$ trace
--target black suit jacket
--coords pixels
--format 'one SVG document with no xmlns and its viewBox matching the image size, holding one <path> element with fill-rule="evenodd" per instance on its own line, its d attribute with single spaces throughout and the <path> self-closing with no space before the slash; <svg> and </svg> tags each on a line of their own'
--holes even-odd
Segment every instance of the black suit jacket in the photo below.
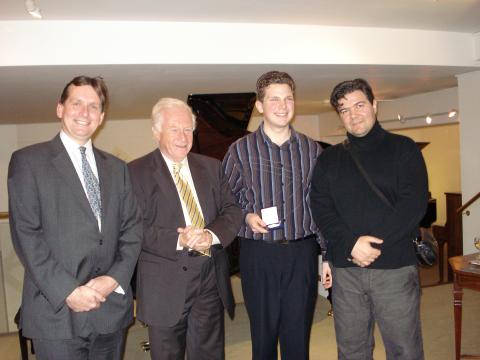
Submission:
<svg viewBox="0 0 480 360">
<path fill-rule="evenodd" d="M 184 307 L 186 280 L 183 261 L 186 257 L 178 257 L 176 249 L 178 237 L 177 227 L 186 227 L 180 199 L 172 177 L 160 151 L 158 149 L 129 164 L 133 187 L 143 212 L 144 226 L 144 238 L 138 266 L 137 281 L 137 318 L 150 325 L 170 326 L 177 322 Z M 190 153 L 187 158 L 194 185 L 205 220 L 205 227 L 217 235 L 223 248 L 219 249 L 212 249 L 215 266 L 217 284 L 222 303 L 232 318 L 234 311 L 234 302 L 229 275 L 228 259 L 224 248 L 232 242 L 236 235 L 243 219 L 241 210 L 236 204 L 230 189 L 223 177 L 220 161 L 198 154 Z"/>
<path fill-rule="evenodd" d="M 26 338 L 65 339 L 80 335 L 86 328 L 99 333 L 111 333 L 127 326 L 133 319 L 132 295 L 129 284 L 140 250 L 142 233 L 141 216 L 131 185 L 126 164 L 113 156 L 94 148 L 95 159 L 98 171 L 102 202 L 101 233 L 80 180 L 58 134 L 53 140 L 24 148 L 13 153 L 9 167 L 8 180 L 10 225 L 13 244 L 19 258 L 25 268 L 20 325 Z M 125 289 L 125 295 L 112 292 L 98 310 L 75 313 L 65 303 L 66 297 L 78 286 L 99 275 L 110 275 Z"/>
</svg>

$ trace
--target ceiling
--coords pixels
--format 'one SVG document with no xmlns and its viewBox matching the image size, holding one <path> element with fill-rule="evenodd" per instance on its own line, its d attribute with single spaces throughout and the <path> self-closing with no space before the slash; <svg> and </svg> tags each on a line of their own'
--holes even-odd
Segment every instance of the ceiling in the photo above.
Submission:
<svg viewBox="0 0 480 360">
<path fill-rule="evenodd" d="M 105 20 L 160 21 L 230 22 L 255 23 L 300 24 L 336 26 L 369 26 L 395 28 L 423 29 L 473 33 L 480 32 L 480 2 L 476 0 L 296 0 L 178 0 L 174 1 L 156 0 L 88 0 L 76 1 L 54 0 L 36 0 L 45 20 Z M 24 0 L 2 0 L 0 7 L 0 20 L 31 20 L 30 16 L 25 11 Z"/>
<path fill-rule="evenodd" d="M 389 99 L 456 86 L 456 78 L 453 74 L 471 71 L 471 68 L 448 67 L 435 68 L 412 66 L 380 66 L 324 65 L 227 65 L 103 65 L 101 66 L 86 66 L 18 67 L 0 68 L 0 123 L 11 123 L 56 121 L 55 113 L 56 103 L 66 82 L 78 74 L 99 74 L 107 79 L 110 92 L 110 105 L 107 117 L 114 119 L 130 119 L 149 118 L 152 106 L 161 97 L 166 96 L 184 99 L 191 93 L 253 92 L 257 77 L 264 72 L 277 68 L 290 73 L 297 83 L 297 114 L 312 114 L 329 110 L 328 99 L 332 88 L 341 80 L 363 76 L 370 81 L 378 99 Z"/>
<path fill-rule="evenodd" d="M 189 93 L 245 92 L 253 91 L 256 78 L 265 71 L 276 69 L 289 72 L 297 82 L 297 114 L 311 114 L 329 110 L 325 102 L 333 86 L 343 80 L 356 77 L 365 77 L 371 82 L 379 99 L 389 99 L 456 86 L 455 75 L 479 69 L 472 67 L 437 66 L 297 65 L 154 65 L 96 65 L 0 67 L 0 124 L 55 121 L 55 104 L 66 81 L 79 74 L 98 74 L 106 78 L 110 91 L 111 99 L 108 117 L 114 119 L 148 118 L 152 105 L 160 96 L 171 96 L 185 99 Z M 166 1 L 142 0 L 85 0 L 74 2 L 59 0 L 37 0 L 45 20 L 101 20 L 168 21 L 275 23 L 348 26 L 369 26 L 405 29 L 421 29 L 469 33 L 480 33 L 480 0 L 364 0 L 360 1 L 338 0 L 300 0 L 296 1 L 278 0 L 188 0 Z M 0 21 L 21 20 L 32 20 L 25 10 L 23 0 L 0 0 Z"/>
</svg>

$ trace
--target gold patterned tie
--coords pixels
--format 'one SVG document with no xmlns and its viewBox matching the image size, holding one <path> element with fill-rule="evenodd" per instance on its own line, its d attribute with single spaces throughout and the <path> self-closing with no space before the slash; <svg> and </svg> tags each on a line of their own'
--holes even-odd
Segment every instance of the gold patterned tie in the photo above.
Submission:
<svg viewBox="0 0 480 360">
<path fill-rule="evenodd" d="M 193 194 L 189 185 L 187 181 L 182 176 L 180 172 L 182 164 L 178 163 L 173 163 L 173 172 L 175 184 L 180 195 L 184 203 L 191 221 L 191 225 L 195 227 L 203 229 L 205 225 L 204 219 L 198 207 Z M 210 249 L 203 251 L 198 251 L 204 255 L 210 256 Z"/>
</svg>

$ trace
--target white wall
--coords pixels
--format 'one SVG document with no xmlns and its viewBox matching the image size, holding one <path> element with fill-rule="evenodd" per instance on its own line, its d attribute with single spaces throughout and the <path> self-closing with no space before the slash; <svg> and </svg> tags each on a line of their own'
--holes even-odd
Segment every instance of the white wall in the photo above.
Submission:
<svg viewBox="0 0 480 360">
<path fill-rule="evenodd" d="M 27 124 L 17 125 L 17 142 L 15 150 L 30 145 L 37 143 L 51 140 L 58 132 L 60 128 L 60 121 L 55 122 L 36 124 Z"/>
<path fill-rule="evenodd" d="M 151 119 L 136 119 L 134 120 L 107 120 L 102 128 L 98 133 L 94 140 L 96 146 L 101 149 L 113 154 L 127 162 L 135 159 L 151 151 L 156 148 L 151 129 Z"/>
<path fill-rule="evenodd" d="M 7 180 L 8 164 L 11 154 L 12 150 L 16 148 L 17 144 L 17 126 L 13 125 L 4 125 L 0 127 L 0 174 L 3 174 L 0 177 L 0 212 L 7 211 L 8 206 L 7 199 Z"/>
<path fill-rule="evenodd" d="M 460 147 L 461 155 L 461 172 L 462 194 L 462 203 L 464 203 L 480 191 L 480 143 L 479 139 L 480 133 L 479 111 L 480 97 L 480 71 L 458 76 L 458 91 L 459 105 L 461 112 L 461 143 Z M 474 247 L 473 242 L 474 237 L 480 237 L 480 199 L 470 207 L 470 216 L 463 215 L 463 240 L 464 254 L 468 254 L 477 251 Z"/>
<path fill-rule="evenodd" d="M 0 286 L 2 286 L 6 297 L 0 301 L 0 305 L 4 299 L 4 303 L 5 309 L 0 309 L 0 311 L 5 312 L 7 319 L 6 327 L 8 332 L 16 331 L 17 327 L 14 323 L 14 317 L 20 307 L 21 301 L 21 295 L 23 283 L 23 278 L 24 270 L 13 248 L 10 237 L 10 231 L 8 221 L 4 220 L 0 220 L 0 251 L 2 268 L 0 271 L 1 278 L 0 279 Z"/>
</svg>

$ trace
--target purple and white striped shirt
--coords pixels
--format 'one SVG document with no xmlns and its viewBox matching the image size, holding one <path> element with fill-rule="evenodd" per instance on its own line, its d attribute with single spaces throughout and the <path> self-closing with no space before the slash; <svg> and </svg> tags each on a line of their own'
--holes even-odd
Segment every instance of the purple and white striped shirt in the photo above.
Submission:
<svg viewBox="0 0 480 360">
<path fill-rule="evenodd" d="M 244 214 L 255 213 L 261 216 L 261 209 L 276 206 L 279 218 L 282 222 L 282 227 L 276 230 L 272 230 L 267 234 L 255 234 L 244 221 L 238 235 L 242 237 L 259 240 L 292 240 L 299 239 L 312 235 L 316 235 L 322 249 L 325 250 L 324 240 L 313 221 L 309 204 L 309 194 L 311 177 L 317 158 L 321 151 L 321 146 L 313 140 L 303 134 L 296 132 L 292 127 L 290 139 L 280 146 L 272 142 L 265 133 L 262 123 L 256 131 L 238 140 L 231 145 L 223 161 L 223 170 L 237 202 L 243 210 Z"/>
</svg>

